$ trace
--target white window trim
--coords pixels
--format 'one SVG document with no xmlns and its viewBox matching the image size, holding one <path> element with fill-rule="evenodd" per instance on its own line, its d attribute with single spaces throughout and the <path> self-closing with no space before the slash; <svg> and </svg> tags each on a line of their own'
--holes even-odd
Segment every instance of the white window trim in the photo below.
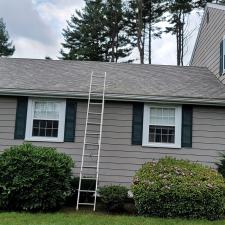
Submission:
<svg viewBox="0 0 225 225">
<path fill-rule="evenodd" d="M 223 38 L 223 57 L 222 55 L 223 59 L 221 60 L 223 60 L 222 64 L 223 66 L 221 67 L 223 67 L 222 71 L 222 75 L 224 75 L 225 73 L 225 35 Z"/>
<path fill-rule="evenodd" d="M 48 142 L 63 142 L 64 140 L 65 119 L 66 104 L 66 100 L 49 99 L 33 98 L 29 98 L 28 101 L 27 116 L 26 127 L 25 140 L 28 141 Z M 60 104 L 59 121 L 58 133 L 58 137 L 33 137 L 32 134 L 33 119 L 34 111 L 34 105 L 35 101 L 49 101 L 56 102 Z"/>
<path fill-rule="evenodd" d="M 172 148 L 181 148 L 181 135 L 182 117 L 182 107 L 177 105 L 170 105 L 152 104 L 145 104 L 144 107 L 143 129 L 143 135 L 142 146 L 147 147 L 153 147 Z M 175 108 L 175 143 L 161 143 L 149 142 L 149 132 L 150 108 L 152 107 L 167 108 Z"/>
</svg>

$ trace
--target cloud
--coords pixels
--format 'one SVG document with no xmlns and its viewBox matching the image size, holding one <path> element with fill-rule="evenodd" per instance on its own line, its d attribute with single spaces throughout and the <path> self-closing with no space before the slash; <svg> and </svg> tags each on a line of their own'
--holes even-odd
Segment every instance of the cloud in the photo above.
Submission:
<svg viewBox="0 0 225 225">
<path fill-rule="evenodd" d="M 66 25 L 66 20 L 68 20 L 75 9 L 83 7 L 83 0 L 20 0 L 22 1 L 14 0 L 0 0 L 0 17 L 3 17 L 5 22 L 11 38 L 16 47 L 14 57 L 39 58 L 44 58 L 46 55 L 56 59 L 59 55 L 59 51 L 61 47 L 62 37 L 62 30 Z"/>
<path fill-rule="evenodd" d="M 24 37 L 44 43 L 49 45 L 54 44 L 55 41 L 53 33 L 51 27 L 42 20 L 38 13 L 35 9 L 31 1 L 32 0 L 24 0 L 20 1 L 16 0 L 0 0 L 0 13 L 1 17 L 3 17 L 7 25 L 7 28 L 12 38 L 18 37 Z"/>
<path fill-rule="evenodd" d="M 38 41 L 27 38 L 19 37 L 14 40 L 14 43 L 16 47 L 16 49 L 15 53 L 13 57 L 20 58 L 28 58 L 26 57 L 33 58 L 45 58 L 45 56 L 49 56 L 53 58 L 55 57 L 56 53 L 56 49 L 54 45 L 46 45 Z"/>
<path fill-rule="evenodd" d="M 16 51 L 13 57 L 43 58 L 49 56 L 55 59 L 60 56 L 59 52 L 61 48 L 61 43 L 63 42 L 62 29 L 66 27 L 67 25 L 66 21 L 70 19 L 71 15 L 75 12 L 76 9 L 81 9 L 84 5 L 84 0 L 6 0 L 0 0 L 0 17 L 3 17 L 6 23 L 10 36 L 16 47 Z M 168 34 L 163 34 L 162 38 L 160 39 L 153 40 L 152 45 L 152 62 L 155 64 L 176 64 L 176 42 L 175 37 Z M 193 34 L 188 43 L 189 48 L 185 58 L 185 64 L 188 64 L 189 60 L 194 44 L 197 33 L 197 29 Z M 189 31 L 199 26 L 200 18 L 195 12 L 190 16 Z M 138 50 L 135 49 L 129 58 L 136 59 L 134 63 L 139 63 L 139 57 Z"/>
</svg>

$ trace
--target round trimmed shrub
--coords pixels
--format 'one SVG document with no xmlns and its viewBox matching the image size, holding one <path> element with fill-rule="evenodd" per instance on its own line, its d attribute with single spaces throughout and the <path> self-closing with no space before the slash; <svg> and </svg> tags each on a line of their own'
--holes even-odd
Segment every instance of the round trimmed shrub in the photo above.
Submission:
<svg viewBox="0 0 225 225">
<path fill-rule="evenodd" d="M 132 188 L 135 204 L 139 214 L 150 216 L 171 217 L 203 218 L 206 218 L 211 220 L 218 219 L 224 216 L 225 208 L 225 186 L 223 177 L 216 171 L 200 164 L 194 163 L 184 160 L 178 160 L 168 157 L 161 159 L 157 162 L 149 162 L 143 165 L 141 169 L 136 174 L 133 181 Z"/>
<path fill-rule="evenodd" d="M 30 144 L 24 144 L 22 145 L 9 148 L 11 149 L 6 149 L 2 155 L 0 155 L 0 208 L 4 210 L 45 211 L 50 211 L 55 210 L 64 204 L 66 198 L 70 193 L 71 188 L 70 185 L 73 163 L 72 158 L 63 153 L 58 153 L 54 148 L 34 146 Z"/>
<path fill-rule="evenodd" d="M 102 201 L 106 208 L 106 210 L 111 212 L 120 211 L 124 209 L 125 200 L 128 198 L 128 190 L 126 187 L 118 185 L 111 185 L 109 186 L 104 186 L 99 188 L 98 192 L 100 196 L 101 201 Z"/>
</svg>

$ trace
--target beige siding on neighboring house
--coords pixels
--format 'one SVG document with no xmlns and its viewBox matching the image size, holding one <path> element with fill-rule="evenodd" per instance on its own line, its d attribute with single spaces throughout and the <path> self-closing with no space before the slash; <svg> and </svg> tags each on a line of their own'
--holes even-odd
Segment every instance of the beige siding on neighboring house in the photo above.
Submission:
<svg viewBox="0 0 225 225">
<path fill-rule="evenodd" d="M 190 64 L 193 66 L 199 66 L 208 67 L 218 78 L 219 76 L 219 65 L 220 59 L 219 61 L 220 53 L 220 42 L 222 41 L 225 34 L 225 12 L 224 10 L 208 7 L 206 11 L 205 12 L 204 17 L 202 21 L 201 30 L 199 31 L 199 35 L 197 39 L 195 48 L 194 50 L 192 59 Z M 219 78 L 220 80 L 225 82 L 225 76 Z M 208 24 L 207 21 L 207 12 L 209 16 Z"/>
<path fill-rule="evenodd" d="M 189 159 L 193 161 L 198 161 L 213 166 L 213 163 L 218 160 L 218 153 L 225 149 L 225 108 L 207 107 L 194 107 L 193 116 L 193 148 L 177 149 L 151 148 L 131 145 L 132 117 L 132 103 L 115 103 L 106 103 L 103 132 L 102 147 L 100 169 L 100 179 L 101 185 L 106 184 L 117 183 L 129 185 L 136 170 L 145 162 L 169 155 L 179 158 Z M 20 144 L 24 141 L 18 140 L 14 140 L 14 130 L 16 110 L 16 98 L 5 98 L 0 98 L 0 148 L 1 150 L 12 145 Z M 71 155 L 76 163 L 75 173 L 79 173 L 83 140 L 85 118 L 86 114 L 86 102 L 79 101 L 77 109 L 76 134 L 76 139 L 75 143 L 52 143 L 36 142 L 37 145 L 54 146 L 60 151 Z"/>
</svg>

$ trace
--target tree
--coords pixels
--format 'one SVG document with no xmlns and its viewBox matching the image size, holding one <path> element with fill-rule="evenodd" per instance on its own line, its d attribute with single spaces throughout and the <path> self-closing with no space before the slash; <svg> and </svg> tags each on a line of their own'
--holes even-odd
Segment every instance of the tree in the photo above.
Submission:
<svg viewBox="0 0 225 225">
<path fill-rule="evenodd" d="M 129 27 L 126 18 L 126 10 L 125 6 L 122 1 L 123 0 L 108 0 L 105 2 L 106 10 L 106 38 L 110 40 L 108 42 L 107 40 L 108 49 L 108 53 L 109 61 L 113 62 L 117 62 L 119 58 L 123 58 L 129 56 L 131 52 L 132 48 L 131 40 L 129 39 L 128 32 Z"/>
<path fill-rule="evenodd" d="M 127 56 L 131 53 L 132 47 L 130 44 L 130 40 L 127 34 L 126 29 L 125 11 L 121 0 L 109 0 L 105 1 L 99 0 L 94 1 L 92 0 L 85 0 L 86 5 L 82 11 L 76 11 L 76 15 L 72 15 L 71 20 L 67 22 L 68 25 L 66 29 L 63 30 L 63 35 L 66 43 L 62 43 L 63 49 L 60 51 L 63 59 L 81 60 L 104 61 L 108 61 L 117 62 L 119 58 L 123 58 Z M 68 49 L 66 53 L 64 49 Z"/>
<path fill-rule="evenodd" d="M 166 32 L 176 36 L 177 54 L 177 64 L 178 66 L 183 65 L 184 53 L 184 42 L 185 36 L 184 32 L 186 21 L 186 15 L 191 13 L 193 9 L 193 1 L 191 0 L 170 0 L 170 4 L 168 9 L 170 13 L 170 15 L 168 21 L 172 26 L 168 27 L 166 27 Z"/>
<path fill-rule="evenodd" d="M 6 25 L 3 20 L 4 19 L 0 18 L 0 57 L 4 57 L 5 55 L 5 57 L 13 55 L 13 54 L 15 50 L 15 46 L 11 43 L 13 42 L 9 40 L 9 35 L 6 29 Z"/>
<path fill-rule="evenodd" d="M 68 25 L 66 29 L 63 29 L 63 34 L 65 41 L 62 45 L 64 49 L 68 49 L 68 53 L 61 49 L 62 59 L 79 60 L 104 61 L 106 60 L 104 47 L 101 45 L 104 41 L 105 37 L 102 35 L 104 31 L 104 26 L 105 20 L 103 10 L 104 10 L 104 6 L 101 0 L 92 1 L 90 0 L 85 0 L 86 5 L 82 11 L 76 11 L 76 15 L 72 15 L 71 21 L 66 21 Z"/>
<path fill-rule="evenodd" d="M 166 10 L 167 6 L 167 2 L 164 0 L 145 0 L 144 3 L 144 7 L 145 13 L 148 29 L 148 58 L 149 64 L 151 64 L 152 58 L 152 38 L 160 38 L 162 33 L 162 31 L 161 27 L 158 26 L 158 23 L 162 21 L 164 19 L 163 16 L 163 15 Z"/>
<path fill-rule="evenodd" d="M 142 65 L 145 61 L 145 53 L 148 52 L 148 61 L 150 65 L 152 58 L 151 52 L 152 54 L 152 38 L 160 38 L 162 33 L 161 28 L 157 24 L 163 20 L 163 14 L 166 10 L 166 0 L 128 0 L 129 10 L 128 16 L 130 23 L 130 34 L 136 47 L 137 47 L 139 52 L 140 62 Z"/>
<path fill-rule="evenodd" d="M 176 35 L 177 55 L 177 65 L 180 65 L 179 66 L 184 64 L 184 57 L 185 53 L 184 48 L 185 48 L 185 44 L 188 40 L 189 37 L 192 32 L 187 33 L 186 28 L 186 26 L 188 22 L 188 16 L 192 11 L 196 9 L 200 9 L 204 8 L 207 3 L 210 2 L 216 2 L 212 0 L 168 0 L 168 10 L 170 14 L 168 18 L 168 22 L 172 26 L 166 27 L 166 33 L 171 33 L 172 35 Z"/>
<path fill-rule="evenodd" d="M 143 0 L 128 0 L 127 12 L 126 14 L 129 26 L 129 35 L 132 40 L 132 42 L 133 46 L 137 47 L 139 52 L 140 62 L 141 64 L 145 64 L 144 63 L 145 54 L 144 56 L 145 45 L 145 37 L 146 25 L 146 21 L 144 18 L 144 4 Z"/>
</svg>

